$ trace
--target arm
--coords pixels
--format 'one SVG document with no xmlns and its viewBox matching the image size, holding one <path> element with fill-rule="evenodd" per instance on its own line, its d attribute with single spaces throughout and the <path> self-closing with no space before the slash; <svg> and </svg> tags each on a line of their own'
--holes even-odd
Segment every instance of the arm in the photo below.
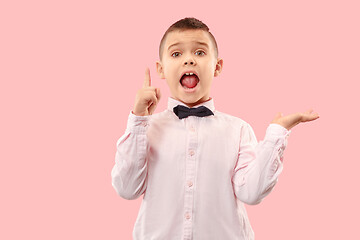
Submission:
<svg viewBox="0 0 360 240">
<path fill-rule="evenodd" d="M 128 119 L 127 128 L 125 134 L 118 140 L 116 145 L 117 149 L 115 160 L 115 165 L 112 170 L 111 174 L 112 178 L 112 184 L 117 193 L 122 197 L 129 200 L 138 198 L 140 196 L 145 192 L 147 185 L 147 150 L 148 140 L 146 135 L 146 131 L 148 126 L 149 117 L 154 111 L 160 99 L 160 90 L 151 86 L 150 70 L 147 68 L 145 72 L 145 76 L 143 86 L 137 93 L 134 108 Z"/>
<path fill-rule="evenodd" d="M 147 158 L 146 160 L 147 142 L 146 131 L 148 124 L 148 117 L 144 116 L 137 116 L 131 113 L 130 114 L 128 120 L 127 128 L 124 135 L 117 141 L 116 147 L 117 149 L 115 157 L 115 164 L 111 171 L 112 185 L 120 197 L 130 200 L 140 197 L 145 192 L 147 184 Z"/>
<path fill-rule="evenodd" d="M 238 161 L 236 165 L 233 177 L 233 183 L 235 194 L 238 199 L 248 204 L 257 204 L 272 191 L 278 179 L 277 179 L 283 168 L 282 157 L 287 144 L 287 139 L 290 133 L 290 129 L 302 122 L 307 122 L 315 120 L 319 118 L 319 114 L 310 109 L 310 110 L 304 112 L 300 112 L 284 116 L 280 113 L 277 114 L 267 129 L 265 139 L 258 144 L 252 128 L 248 124 L 242 136 Z"/>
<path fill-rule="evenodd" d="M 253 130 L 249 124 L 247 124 L 242 133 L 240 148 L 238 159 L 234 172 L 233 179 L 233 186 L 236 197 L 244 203 L 252 205 L 260 203 L 273 189 L 283 168 L 282 157 L 287 144 L 287 139 L 290 133 L 291 132 L 278 124 L 270 124 L 266 131 L 266 134 L 264 140 L 258 143 Z"/>
</svg>

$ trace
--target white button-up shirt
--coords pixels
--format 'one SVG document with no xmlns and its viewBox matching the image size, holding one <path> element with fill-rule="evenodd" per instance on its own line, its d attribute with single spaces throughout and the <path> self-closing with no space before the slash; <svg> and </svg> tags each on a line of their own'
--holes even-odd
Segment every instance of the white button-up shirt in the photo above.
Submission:
<svg viewBox="0 0 360 240">
<path fill-rule="evenodd" d="M 272 191 L 283 168 L 282 160 L 288 137 L 291 131 L 277 124 L 269 124 L 264 140 L 258 143 L 254 133 L 250 125 L 241 119 L 215 110 L 212 99 L 202 104 L 214 112 L 214 115 L 203 117 L 190 116 L 181 120 L 172 112 L 175 106 L 184 104 L 169 97 L 167 110 L 150 116 L 136 116 L 130 113 L 125 134 L 118 140 L 114 166 L 111 173 L 113 187 L 120 196 L 126 199 L 136 199 L 143 194 L 143 199 L 133 231 L 133 240 L 235 240 L 254 239 L 254 234 L 247 216 L 244 204 L 257 204 Z"/>
</svg>

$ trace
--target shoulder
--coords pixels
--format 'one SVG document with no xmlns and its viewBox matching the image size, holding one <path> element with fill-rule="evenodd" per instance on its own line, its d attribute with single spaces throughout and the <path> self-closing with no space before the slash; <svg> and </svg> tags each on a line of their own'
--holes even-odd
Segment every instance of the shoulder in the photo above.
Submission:
<svg viewBox="0 0 360 240">
<path fill-rule="evenodd" d="M 225 113 L 216 110 L 214 113 L 215 115 L 215 119 L 219 122 L 217 122 L 219 126 L 223 126 L 221 127 L 225 129 L 223 130 L 235 132 L 241 135 L 243 135 L 250 131 L 251 133 L 252 129 L 252 128 L 249 123 L 242 119 L 243 118 L 238 117 Z"/>
<path fill-rule="evenodd" d="M 150 122 L 153 124 L 160 124 L 160 125 L 168 123 L 173 121 L 177 119 L 176 115 L 172 113 L 172 112 L 167 109 L 166 109 L 161 112 L 155 113 L 150 116 Z"/>
<path fill-rule="evenodd" d="M 228 123 L 232 123 L 238 125 L 244 126 L 249 125 L 246 121 L 239 117 L 234 116 L 226 113 L 221 112 L 216 110 L 215 112 L 215 116 L 219 121 L 223 121 Z"/>
<path fill-rule="evenodd" d="M 216 116 L 220 119 L 222 119 L 219 121 L 224 121 L 223 126 L 228 126 L 228 130 L 230 130 L 239 134 L 240 138 L 239 139 L 240 142 L 251 142 L 255 140 L 255 142 L 257 141 L 254 130 L 250 124 L 244 120 L 238 117 L 233 116 L 228 114 L 217 111 L 216 112 Z M 231 123 L 233 124 L 228 124 Z"/>
</svg>

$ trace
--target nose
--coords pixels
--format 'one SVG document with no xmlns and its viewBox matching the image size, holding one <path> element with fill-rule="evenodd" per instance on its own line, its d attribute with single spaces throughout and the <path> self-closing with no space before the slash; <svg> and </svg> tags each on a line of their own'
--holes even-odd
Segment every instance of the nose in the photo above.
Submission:
<svg viewBox="0 0 360 240">
<path fill-rule="evenodd" d="M 194 62 L 192 61 L 187 62 L 187 61 L 183 64 L 187 65 L 189 62 L 190 65 L 194 65 Z"/>
<path fill-rule="evenodd" d="M 185 65 L 196 65 L 196 63 L 194 59 L 190 56 L 186 58 L 184 64 Z"/>
</svg>

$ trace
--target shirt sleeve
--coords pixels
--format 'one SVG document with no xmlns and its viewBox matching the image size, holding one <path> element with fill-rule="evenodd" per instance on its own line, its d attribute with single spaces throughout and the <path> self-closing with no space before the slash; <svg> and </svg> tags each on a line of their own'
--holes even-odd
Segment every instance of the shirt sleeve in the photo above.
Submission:
<svg viewBox="0 0 360 240">
<path fill-rule="evenodd" d="M 149 123 L 149 116 L 137 116 L 130 112 L 125 133 L 118 140 L 116 144 L 115 164 L 112 169 L 111 174 L 112 180 L 112 184 L 118 195 L 125 199 L 131 200 L 140 197 L 145 192 L 147 184 L 147 158 L 146 160 L 147 152 L 147 138 L 146 133 Z"/>
<path fill-rule="evenodd" d="M 240 149 L 232 180 L 236 197 L 244 203 L 253 205 L 261 202 L 272 190 L 277 182 L 279 174 L 282 172 L 283 166 L 283 157 L 284 151 L 287 145 L 287 139 L 291 131 L 278 124 L 272 123 L 268 127 L 263 141 L 258 143 L 253 130 L 249 124 L 242 130 L 240 144 Z"/>
</svg>

